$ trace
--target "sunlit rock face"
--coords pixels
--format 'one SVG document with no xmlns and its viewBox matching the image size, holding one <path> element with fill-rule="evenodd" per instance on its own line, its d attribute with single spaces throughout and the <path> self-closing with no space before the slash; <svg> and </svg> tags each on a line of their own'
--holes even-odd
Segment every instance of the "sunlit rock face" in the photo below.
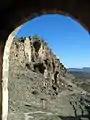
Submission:
<svg viewBox="0 0 90 120">
<path fill-rule="evenodd" d="M 17 38 L 14 39 L 11 50 L 13 58 L 18 60 L 20 61 L 16 64 L 23 66 L 21 67 L 25 68 L 35 71 L 36 73 L 39 72 L 37 73 L 44 75 L 42 76 L 46 78 L 47 79 L 53 79 L 49 82 L 53 82 L 49 84 L 51 84 L 51 85 L 55 84 L 57 87 L 59 82 L 60 81 L 59 76 L 65 76 L 67 70 L 66 69 L 62 63 L 60 63 L 60 60 L 55 56 L 57 55 L 54 55 L 52 51 L 49 47 L 48 44 L 43 41 L 44 40 L 39 39 L 39 37 L 35 36 L 32 38 L 29 37 L 25 38 L 20 38 L 16 40 L 15 39 Z"/>
<path fill-rule="evenodd" d="M 62 120 L 72 119 L 79 120 L 79 116 L 81 119 L 83 115 L 88 119 L 89 112 L 86 107 L 85 101 L 81 94 L 83 90 L 71 82 L 74 77 L 74 76 L 69 74 L 64 66 L 49 47 L 49 45 L 37 36 L 33 36 L 31 39 L 31 37 L 19 38 L 14 38 L 11 48 L 9 60 L 10 60 L 9 65 L 10 63 L 9 74 L 9 81 L 8 85 L 9 93 L 9 109 L 8 120 L 20 120 L 24 119 L 26 120 L 30 119 L 35 120 L 35 119 L 39 120 L 43 119 Z M 27 118 L 24 117 L 29 117 Z"/>
</svg>

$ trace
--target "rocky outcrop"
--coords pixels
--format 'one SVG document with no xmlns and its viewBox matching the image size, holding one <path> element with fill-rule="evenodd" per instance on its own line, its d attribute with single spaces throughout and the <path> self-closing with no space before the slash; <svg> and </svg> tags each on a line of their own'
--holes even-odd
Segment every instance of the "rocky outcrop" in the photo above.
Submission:
<svg viewBox="0 0 90 120">
<path fill-rule="evenodd" d="M 25 38 L 21 38 L 17 39 L 15 37 L 12 45 L 11 48 L 11 53 L 13 57 L 12 58 L 19 61 L 18 66 L 19 64 L 24 68 L 26 68 L 31 70 L 37 73 L 42 74 L 45 79 L 49 79 L 50 81 L 50 83 L 53 89 L 56 91 L 56 89 L 59 89 L 59 85 L 61 84 L 60 81 L 60 76 L 66 77 L 65 76 L 67 71 L 63 64 L 61 63 L 60 62 L 60 61 L 52 51 L 49 47 L 47 43 L 42 40 L 37 36 L 35 36 L 31 38 L 29 37 Z M 46 85 L 45 82 L 44 85 Z"/>
</svg>

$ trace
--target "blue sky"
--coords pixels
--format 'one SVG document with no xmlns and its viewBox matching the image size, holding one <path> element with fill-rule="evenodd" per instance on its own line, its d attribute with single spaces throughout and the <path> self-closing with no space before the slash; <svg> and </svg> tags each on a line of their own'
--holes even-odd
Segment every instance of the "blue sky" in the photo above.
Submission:
<svg viewBox="0 0 90 120">
<path fill-rule="evenodd" d="M 25 36 L 32 36 L 36 34 L 40 36 L 41 37 L 43 37 L 45 41 L 47 41 L 50 47 L 57 56 L 59 56 L 60 60 L 65 66 L 66 67 L 70 67 L 68 68 L 75 67 L 79 67 L 77 68 L 86 67 L 90 67 L 90 36 L 88 32 L 76 21 L 69 17 L 56 14 L 49 14 L 47 15 L 43 15 L 39 17 L 37 17 L 27 22 L 18 33 L 17 35 L 18 37 Z"/>
</svg>

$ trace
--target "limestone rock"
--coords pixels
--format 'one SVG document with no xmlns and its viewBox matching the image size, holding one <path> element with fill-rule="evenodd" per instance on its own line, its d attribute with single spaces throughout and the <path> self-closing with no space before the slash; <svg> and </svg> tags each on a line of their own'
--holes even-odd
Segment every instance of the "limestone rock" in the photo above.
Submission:
<svg viewBox="0 0 90 120">
<path fill-rule="evenodd" d="M 61 63 L 60 62 L 60 61 L 52 51 L 47 44 L 38 37 L 36 36 L 35 36 L 31 38 L 30 37 L 22 38 L 17 39 L 16 37 L 14 40 L 11 48 L 12 56 L 15 54 L 17 54 L 18 57 L 16 59 L 20 62 L 17 64 L 22 64 L 20 65 L 24 67 L 23 68 L 27 67 L 25 68 L 35 71 L 37 73 L 38 73 L 42 74 L 45 78 L 50 80 L 50 84 L 53 86 L 59 87 L 58 86 L 57 84 L 61 84 L 60 81 L 59 76 L 64 76 L 66 75 L 66 71 L 67 71 L 63 64 Z"/>
</svg>

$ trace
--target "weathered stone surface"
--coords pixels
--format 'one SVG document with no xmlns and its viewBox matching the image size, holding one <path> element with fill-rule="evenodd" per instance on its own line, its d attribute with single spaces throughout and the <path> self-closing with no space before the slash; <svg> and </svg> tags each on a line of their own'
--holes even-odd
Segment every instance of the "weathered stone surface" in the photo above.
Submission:
<svg viewBox="0 0 90 120">
<path fill-rule="evenodd" d="M 31 46 L 29 38 L 25 38 L 27 39 L 24 41 L 24 48 L 23 48 L 25 52 L 25 56 L 28 60 L 26 61 L 30 63 L 31 61 Z M 21 49 L 21 51 L 22 51 L 22 50 Z"/>
<path fill-rule="evenodd" d="M 66 69 L 62 63 L 60 63 L 60 60 L 55 57 L 57 56 L 53 54 L 53 53 L 48 46 L 49 45 L 44 43 L 46 42 L 43 42 L 43 41 L 38 38 L 40 37 L 33 37 L 32 39 L 26 38 L 20 38 L 20 40 L 14 40 L 12 45 L 11 48 L 11 55 L 12 53 L 11 59 L 14 59 L 17 61 L 19 60 L 19 64 L 18 61 L 16 64 L 23 66 L 24 68 L 27 67 L 29 69 L 31 69 L 37 72 L 42 74 L 46 79 L 51 79 L 50 83 L 53 87 L 53 84 L 58 87 L 58 85 L 56 84 L 60 83 L 59 80 L 60 82 L 59 76 L 62 75 L 60 76 L 65 76 L 67 70 Z M 13 55 L 13 58 L 12 57 Z"/>
</svg>

